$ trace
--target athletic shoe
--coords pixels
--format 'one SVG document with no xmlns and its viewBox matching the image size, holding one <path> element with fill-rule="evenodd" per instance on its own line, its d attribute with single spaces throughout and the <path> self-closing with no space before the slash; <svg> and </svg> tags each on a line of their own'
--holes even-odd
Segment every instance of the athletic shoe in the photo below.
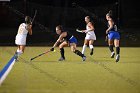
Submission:
<svg viewBox="0 0 140 93">
<path fill-rule="evenodd" d="M 93 55 L 93 49 L 92 47 L 90 54 L 91 55 Z"/>
<path fill-rule="evenodd" d="M 118 53 L 116 56 L 116 62 L 118 62 L 120 58 L 120 55 Z"/>
<path fill-rule="evenodd" d="M 18 57 L 17 51 L 14 56 L 15 61 L 17 62 L 18 60 L 17 61 Z"/>
<path fill-rule="evenodd" d="M 62 57 L 59 57 L 61 58 L 57 61 L 64 61 L 66 59 Z"/>
<path fill-rule="evenodd" d="M 18 62 L 18 56 L 15 56 L 15 61 Z"/>
<path fill-rule="evenodd" d="M 115 54 L 113 51 L 111 54 L 111 58 L 114 58 Z"/>
<path fill-rule="evenodd" d="M 82 61 L 85 61 L 86 60 L 86 56 L 83 56 L 82 59 Z"/>
</svg>

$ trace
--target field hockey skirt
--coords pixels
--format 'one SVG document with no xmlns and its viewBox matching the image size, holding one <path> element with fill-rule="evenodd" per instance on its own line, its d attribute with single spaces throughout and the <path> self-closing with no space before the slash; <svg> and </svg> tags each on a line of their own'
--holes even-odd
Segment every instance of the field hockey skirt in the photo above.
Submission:
<svg viewBox="0 0 140 93">
<path fill-rule="evenodd" d="M 26 39 L 27 35 L 18 34 L 16 35 L 15 44 L 18 45 L 26 45 Z"/>
<path fill-rule="evenodd" d="M 96 40 L 96 36 L 94 32 L 95 31 L 90 31 L 86 33 L 86 35 L 85 39 L 88 40 Z"/>
</svg>

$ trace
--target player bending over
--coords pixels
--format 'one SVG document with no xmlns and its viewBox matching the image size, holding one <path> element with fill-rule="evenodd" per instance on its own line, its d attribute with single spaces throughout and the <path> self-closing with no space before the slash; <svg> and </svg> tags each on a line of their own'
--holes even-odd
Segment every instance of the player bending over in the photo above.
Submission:
<svg viewBox="0 0 140 93">
<path fill-rule="evenodd" d="M 65 59 L 64 51 L 65 53 L 64 48 L 64 47 L 70 45 L 71 49 L 71 51 L 80 56 L 81 58 L 82 56 L 82 60 L 85 61 L 86 60 L 86 56 L 83 55 L 85 54 L 83 54 L 78 50 L 76 48 L 77 40 L 74 36 L 69 33 L 65 31 L 64 30 L 62 26 L 61 25 L 57 25 L 59 26 L 56 26 L 56 32 L 59 36 L 59 37 L 53 46 L 50 50 L 53 51 L 54 49 L 58 44 L 59 43 L 61 43 L 59 46 L 61 56 L 59 60 L 60 61 L 66 60 Z"/>
</svg>

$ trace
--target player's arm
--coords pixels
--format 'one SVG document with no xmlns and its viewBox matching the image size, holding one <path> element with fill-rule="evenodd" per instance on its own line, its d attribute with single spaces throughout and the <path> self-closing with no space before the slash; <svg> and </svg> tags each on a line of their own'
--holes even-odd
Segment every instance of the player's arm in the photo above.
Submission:
<svg viewBox="0 0 140 93">
<path fill-rule="evenodd" d="M 82 32 L 86 33 L 90 31 L 96 30 L 94 28 L 94 26 L 92 22 L 89 22 L 88 25 L 88 27 L 91 29 L 87 30 L 81 30 L 77 31 L 79 30 L 77 29 L 76 28 L 77 32 L 80 32 L 84 33 Z"/>
<path fill-rule="evenodd" d="M 63 37 L 67 36 L 66 35 L 66 32 L 63 32 L 59 37 L 53 46 L 54 49 L 58 44 L 59 43 L 63 41 Z"/>
<path fill-rule="evenodd" d="M 32 35 L 32 25 L 30 24 L 28 28 L 29 34 Z"/>
<path fill-rule="evenodd" d="M 113 27 L 113 22 L 114 21 L 110 20 L 108 21 L 109 27 L 106 31 L 106 34 L 108 34 L 108 33 Z"/>
</svg>

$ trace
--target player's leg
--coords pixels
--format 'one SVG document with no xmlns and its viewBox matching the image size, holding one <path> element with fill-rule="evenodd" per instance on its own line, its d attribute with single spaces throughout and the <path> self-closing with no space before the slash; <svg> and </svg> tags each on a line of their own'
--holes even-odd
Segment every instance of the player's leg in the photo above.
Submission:
<svg viewBox="0 0 140 93">
<path fill-rule="evenodd" d="M 19 56 L 24 52 L 25 46 L 26 45 L 18 45 L 17 54 Z"/>
<path fill-rule="evenodd" d="M 15 53 L 15 58 L 17 62 L 18 57 L 24 52 L 25 46 L 26 45 L 18 45 L 18 47 Z"/>
<path fill-rule="evenodd" d="M 18 47 L 14 55 L 16 60 L 17 60 L 18 56 L 19 49 L 19 45 L 16 46 Z"/>
<path fill-rule="evenodd" d="M 60 61 L 61 61 L 65 60 L 65 56 L 64 53 L 65 55 L 64 47 L 68 45 L 69 44 L 65 41 L 59 45 L 60 52 L 61 56 L 59 60 Z"/>
<path fill-rule="evenodd" d="M 114 40 L 113 39 L 114 33 L 109 33 L 108 36 L 108 43 L 111 54 L 111 58 L 114 58 L 115 53 L 113 47 L 113 42 Z"/>
<path fill-rule="evenodd" d="M 118 62 L 120 58 L 120 36 L 118 32 L 115 32 L 114 39 L 115 37 L 114 44 L 116 48 L 116 62 Z"/>
<path fill-rule="evenodd" d="M 109 47 L 111 54 L 111 58 L 114 58 L 115 54 L 113 47 L 113 40 L 108 39 L 110 40 L 108 40 Z"/>
<path fill-rule="evenodd" d="M 20 52 L 21 54 L 24 53 L 25 47 L 25 45 L 21 45 L 20 48 Z"/>
<path fill-rule="evenodd" d="M 120 58 L 120 52 L 119 41 L 120 40 L 116 39 L 114 40 L 114 44 L 116 48 L 116 62 L 118 62 Z"/>
<path fill-rule="evenodd" d="M 88 44 L 88 40 L 86 39 L 85 38 L 84 43 L 82 50 L 82 54 L 84 54 L 87 46 Z"/>
<path fill-rule="evenodd" d="M 93 55 L 93 51 L 94 49 L 93 44 L 94 40 L 91 39 L 89 42 L 89 46 L 90 50 L 91 50 L 90 55 Z"/>
<path fill-rule="evenodd" d="M 78 50 L 76 48 L 76 44 L 74 43 L 70 43 L 71 51 L 72 51 L 79 56 L 83 58 L 82 59 L 84 62 L 86 60 L 86 56 L 83 55 L 85 54 L 83 54 Z"/>
<path fill-rule="evenodd" d="M 18 48 L 15 54 L 17 60 L 17 57 L 21 55 L 24 51 L 26 43 L 26 36 L 22 35 L 19 35 L 19 33 L 16 37 L 15 43 L 18 47 Z"/>
</svg>

